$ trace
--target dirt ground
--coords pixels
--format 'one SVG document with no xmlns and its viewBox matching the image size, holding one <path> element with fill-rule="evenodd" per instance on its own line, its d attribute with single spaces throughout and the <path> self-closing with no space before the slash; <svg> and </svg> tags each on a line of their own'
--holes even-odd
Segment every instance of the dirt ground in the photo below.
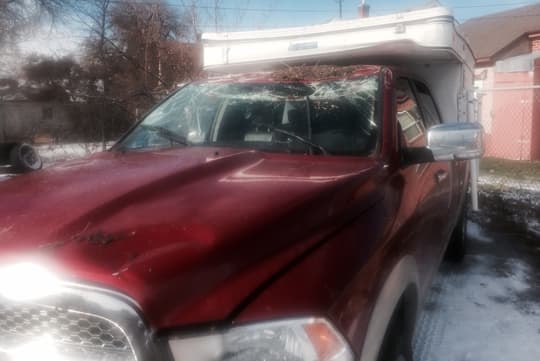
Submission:
<svg viewBox="0 0 540 361">
<path fill-rule="evenodd" d="M 502 192 L 498 189 L 484 188 L 480 195 L 481 212 L 469 214 L 468 232 L 470 241 L 470 249 L 463 264 L 443 264 L 434 282 L 418 322 L 414 348 L 416 361 L 540 361 L 540 193 L 519 190 Z"/>
</svg>

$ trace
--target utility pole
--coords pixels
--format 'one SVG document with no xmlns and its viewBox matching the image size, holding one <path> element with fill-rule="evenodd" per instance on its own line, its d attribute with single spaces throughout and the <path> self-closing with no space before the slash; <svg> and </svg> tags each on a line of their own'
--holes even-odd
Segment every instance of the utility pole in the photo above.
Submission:
<svg viewBox="0 0 540 361">
<path fill-rule="evenodd" d="M 215 32 L 218 32 L 218 14 L 219 4 L 219 0 L 214 0 L 214 22 Z"/>
<path fill-rule="evenodd" d="M 342 9 L 343 1 L 345 0 L 335 0 L 338 2 L 339 6 L 339 18 L 341 19 L 343 18 L 342 13 Z"/>
</svg>

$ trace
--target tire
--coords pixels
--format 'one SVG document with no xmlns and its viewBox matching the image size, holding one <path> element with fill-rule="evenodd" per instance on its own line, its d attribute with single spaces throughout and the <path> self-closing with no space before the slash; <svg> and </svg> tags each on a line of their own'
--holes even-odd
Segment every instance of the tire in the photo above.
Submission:
<svg viewBox="0 0 540 361">
<path fill-rule="evenodd" d="M 412 342 L 412 332 L 410 332 L 410 328 L 406 323 L 404 308 L 402 303 L 394 313 L 384 337 L 384 339 L 378 356 L 377 361 L 413 361 Z"/>
<path fill-rule="evenodd" d="M 35 171 L 41 169 L 43 164 L 41 159 L 37 151 L 31 146 L 27 144 L 21 143 L 23 144 L 17 144 L 12 147 L 10 151 L 10 163 L 13 169 L 17 172 L 26 172 Z"/>
<path fill-rule="evenodd" d="M 457 263 L 461 263 L 465 257 L 467 250 L 468 246 L 467 233 L 467 212 L 466 207 L 467 201 L 465 200 L 457 223 L 452 233 L 445 255 L 445 259 L 451 262 Z"/>
</svg>

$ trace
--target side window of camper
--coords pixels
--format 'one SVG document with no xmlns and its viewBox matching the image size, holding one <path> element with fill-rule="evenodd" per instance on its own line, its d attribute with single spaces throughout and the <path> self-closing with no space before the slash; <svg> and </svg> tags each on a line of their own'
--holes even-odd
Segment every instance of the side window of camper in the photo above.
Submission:
<svg viewBox="0 0 540 361">
<path fill-rule="evenodd" d="M 440 116 L 437 107 L 433 98 L 427 86 L 420 82 L 416 81 L 414 83 L 419 104 L 422 111 L 422 114 L 426 123 L 427 128 L 441 123 Z"/>
<path fill-rule="evenodd" d="M 397 115 L 397 120 L 399 123 L 402 135 L 402 143 L 408 147 L 421 147 L 426 146 L 425 125 L 416 99 L 409 80 L 404 78 L 397 79 L 395 92 Z"/>
</svg>

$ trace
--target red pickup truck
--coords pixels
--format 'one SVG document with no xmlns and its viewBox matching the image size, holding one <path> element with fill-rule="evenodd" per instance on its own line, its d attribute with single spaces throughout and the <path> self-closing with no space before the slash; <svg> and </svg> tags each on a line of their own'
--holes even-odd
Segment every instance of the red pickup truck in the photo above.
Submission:
<svg viewBox="0 0 540 361">
<path fill-rule="evenodd" d="M 0 354 L 11 360 L 167 360 L 196 361 L 227 360 L 392 361 L 411 360 L 411 340 L 419 307 L 444 253 L 455 259 L 463 257 L 465 246 L 465 198 L 469 173 L 467 160 L 482 155 L 481 128 L 471 123 L 441 124 L 437 104 L 423 82 L 388 66 L 353 66 L 345 67 L 302 67 L 285 71 L 221 77 L 194 82 L 176 91 L 148 114 L 109 151 L 0 182 Z"/>
</svg>

